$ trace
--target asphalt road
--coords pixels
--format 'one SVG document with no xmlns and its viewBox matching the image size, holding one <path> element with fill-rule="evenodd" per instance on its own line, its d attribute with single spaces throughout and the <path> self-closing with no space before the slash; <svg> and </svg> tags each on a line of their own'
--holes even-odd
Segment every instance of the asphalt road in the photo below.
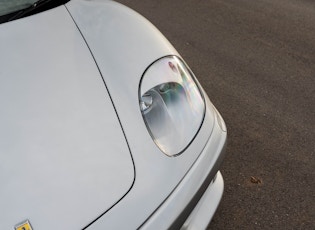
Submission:
<svg viewBox="0 0 315 230">
<path fill-rule="evenodd" d="M 226 158 L 221 170 L 225 180 L 225 190 L 223 199 L 208 229 L 315 229 L 315 52 L 315 0 L 206 0 L 174 0 L 170 1 L 142 0 L 117 0 L 140 12 L 162 31 L 190 66 L 227 123 L 229 139 Z"/>
</svg>

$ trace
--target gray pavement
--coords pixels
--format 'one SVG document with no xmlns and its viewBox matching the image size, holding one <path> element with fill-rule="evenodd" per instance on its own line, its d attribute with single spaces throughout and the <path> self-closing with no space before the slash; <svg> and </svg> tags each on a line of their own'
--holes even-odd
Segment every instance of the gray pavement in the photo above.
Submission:
<svg viewBox="0 0 315 230">
<path fill-rule="evenodd" d="M 117 0 L 139 12 L 157 26 L 176 48 L 190 66 L 227 123 L 229 139 L 226 158 L 221 170 L 225 180 L 225 190 L 223 199 L 208 229 L 315 229 L 315 52 L 315 1 L 309 0 L 203 0 L 174 0 L 170 1 L 140 0 Z"/>
</svg>

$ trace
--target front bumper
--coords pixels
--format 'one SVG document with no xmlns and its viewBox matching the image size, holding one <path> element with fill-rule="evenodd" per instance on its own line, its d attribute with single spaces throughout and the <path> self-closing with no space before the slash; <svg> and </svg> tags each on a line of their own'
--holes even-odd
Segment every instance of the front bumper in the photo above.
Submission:
<svg viewBox="0 0 315 230">
<path fill-rule="evenodd" d="M 186 175 L 169 196 L 161 205 L 146 221 L 140 228 L 145 229 L 203 229 L 207 227 L 222 197 L 224 184 L 223 179 L 220 172 L 218 172 L 221 163 L 225 153 L 225 148 L 227 135 L 223 120 L 218 112 L 216 110 L 216 119 L 213 131 L 203 151 Z M 222 128 L 222 123 L 224 127 Z"/>
<path fill-rule="evenodd" d="M 224 183 L 222 175 L 219 170 L 218 172 L 213 180 L 194 209 L 185 222 L 182 227 L 181 230 L 188 229 L 206 229 L 206 228 L 214 215 L 223 194 L 224 187 Z"/>
</svg>

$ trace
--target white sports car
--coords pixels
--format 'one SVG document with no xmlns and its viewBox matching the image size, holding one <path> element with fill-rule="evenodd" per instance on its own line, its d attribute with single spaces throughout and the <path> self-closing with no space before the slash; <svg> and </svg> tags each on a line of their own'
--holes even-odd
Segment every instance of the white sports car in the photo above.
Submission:
<svg viewBox="0 0 315 230">
<path fill-rule="evenodd" d="M 32 0 L 0 0 L 0 202 L 0 229 L 34 230 L 109 229 L 206 229 L 220 201 L 223 191 L 223 178 L 218 170 L 223 157 L 227 134 L 224 121 L 213 105 L 189 68 L 174 48 L 156 28 L 136 12 L 114 1 L 102 0 Z"/>
</svg>

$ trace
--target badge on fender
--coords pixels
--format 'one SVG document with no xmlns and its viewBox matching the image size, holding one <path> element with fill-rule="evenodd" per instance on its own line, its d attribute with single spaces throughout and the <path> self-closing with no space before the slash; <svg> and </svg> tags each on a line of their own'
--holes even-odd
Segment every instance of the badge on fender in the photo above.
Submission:
<svg viewBox="0 0 315 230">
<path fill-rule="evenodd" d="M 27 220 L 24 221 L 20 223 L 15 226 L 15 230 L 33 230 L 29 221 Z"/>
</svg>

